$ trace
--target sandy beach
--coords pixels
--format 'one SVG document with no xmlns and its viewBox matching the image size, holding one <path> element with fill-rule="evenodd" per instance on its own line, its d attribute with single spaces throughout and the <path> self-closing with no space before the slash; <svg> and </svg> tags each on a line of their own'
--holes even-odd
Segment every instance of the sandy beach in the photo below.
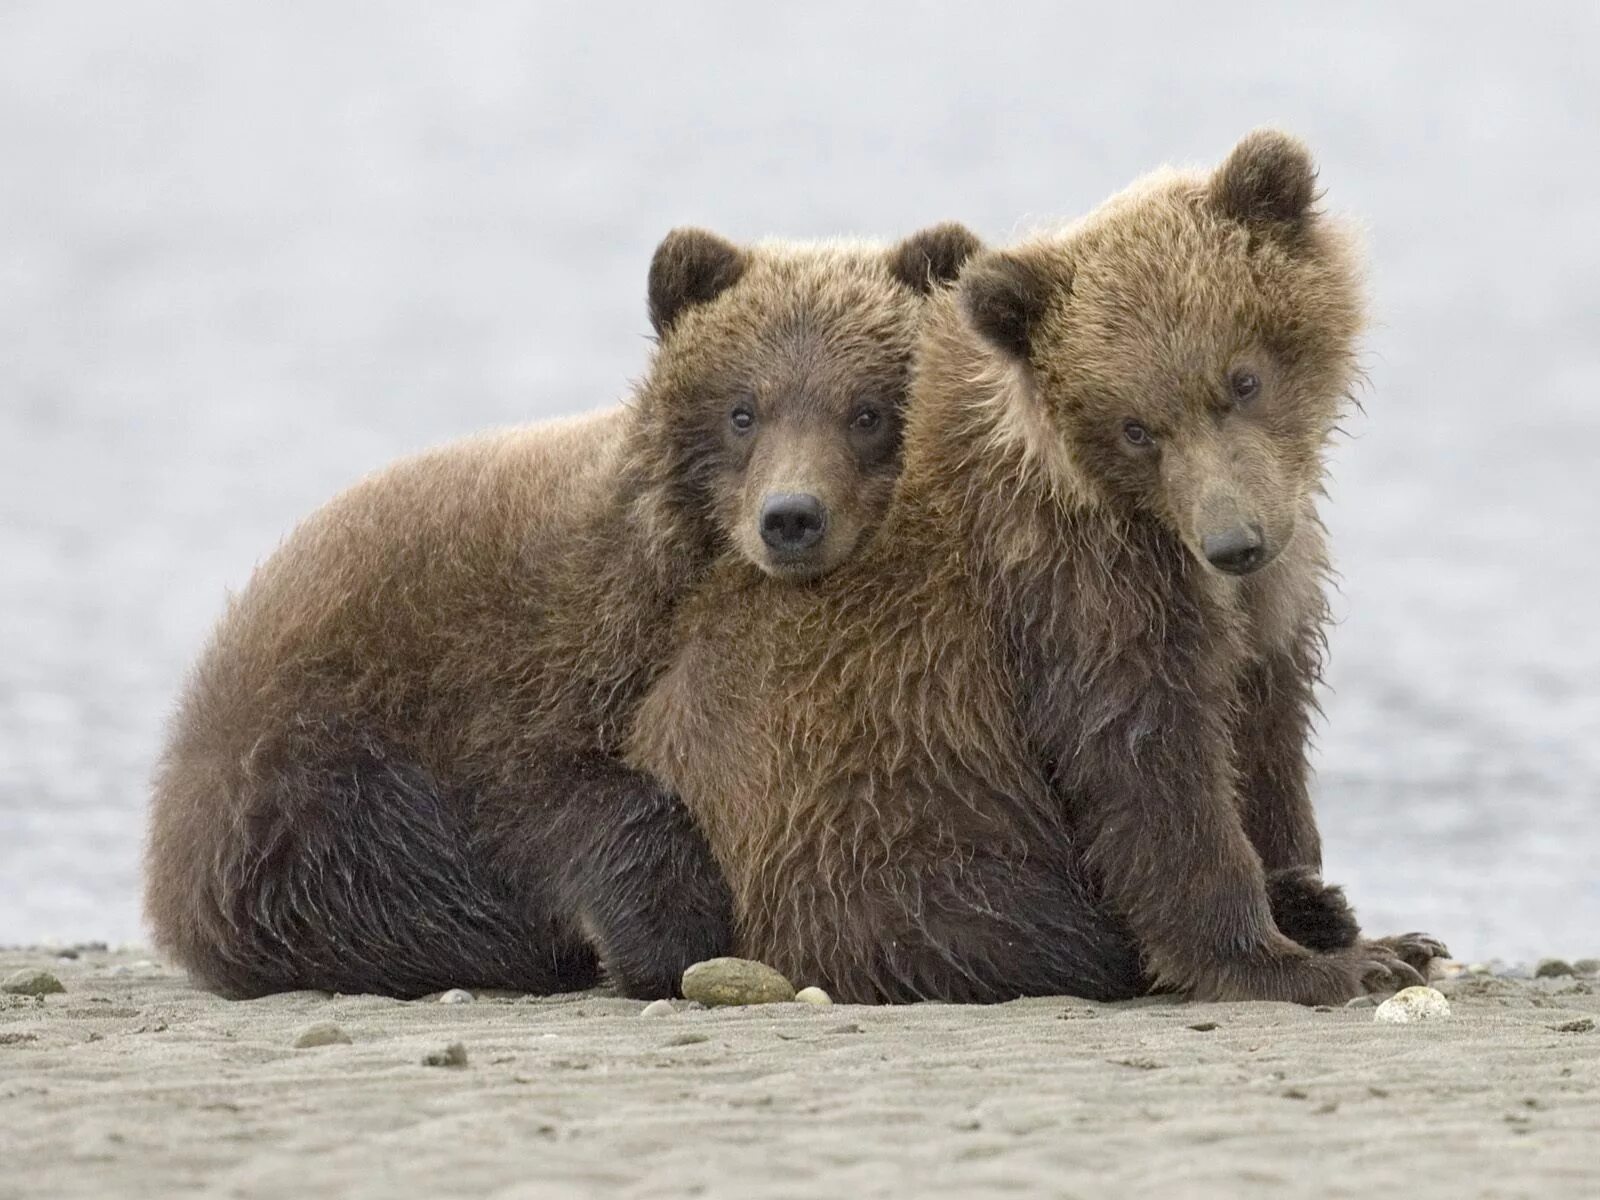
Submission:
<svg viewBox="0 0 1600 1200">
<path fill-rule="evenodd" d="M 1056 997 L 996 1006 L 822 1007 L 793 1004 L 641 1016 L 643 1004 L 596 993 L 552 997 L 484 996 L 459 1004 L 303 993 L 233 1003 L 199 992 L 141 951 L 0 951 L 0 977 L 38 966 L 60 978 L 62 994 L 0 997 L 0 1197 L 43 1196 L 741 1196 L 1264 1196 L 1580 1197 L 1600 1193 L 1600 981 L 1576 976 L 1533 979 L 1464 974 L 1438 982 L 1454 1009 L 1450 1018 L 1412 1025 L 1376 1024 L 1371 1006 L 1321 1011 L 1280 1004 L 1176 1004 L 1162 999 L 1109 1006 Z M 351 1041 L 296 1049 L 296 1037 L 312 1022 L 334 1022 Z M 465 1049 L 465 1066 L 423 1065 L 455 1042 Z"/>
</svg>

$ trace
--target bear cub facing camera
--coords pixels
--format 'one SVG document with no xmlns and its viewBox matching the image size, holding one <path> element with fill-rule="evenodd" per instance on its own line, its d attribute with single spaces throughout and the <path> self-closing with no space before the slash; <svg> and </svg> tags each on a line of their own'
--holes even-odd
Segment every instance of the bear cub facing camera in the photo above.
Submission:
<svg viewBox="0 0 1600 1200">
<path fill-rule="evenodd" d="M 546 992 L 586 988 L 604 971 L 627 995 L 672 995 L 685 966 L 730 949 L 730 901 L 720 872 L 678 798 L 617 757 L 635 705 L 670 656 L 673 612 L 718 558 L 739 557 L 782 584 L 818 578 L 850 559 L 876 526 L 896 481 L 911 357 L 929 295 L 954 278 L 978 241 L 954 225 L 936 227 L 894 246 L 761 244 L 743 248 L 694 229 L 669 234 L 651 262 L 648 297 L 659 346 L 631 404 L 619 410 L 467 440 L 395 465 L 340 495 L 299 527 L 230 604 L 184 691 L 155 782 L 147 858 L 146 910 L 159 944 L 204 987 L 240 998 L 295 988 L 415 996 L 457 985 Z"/>
</svg>

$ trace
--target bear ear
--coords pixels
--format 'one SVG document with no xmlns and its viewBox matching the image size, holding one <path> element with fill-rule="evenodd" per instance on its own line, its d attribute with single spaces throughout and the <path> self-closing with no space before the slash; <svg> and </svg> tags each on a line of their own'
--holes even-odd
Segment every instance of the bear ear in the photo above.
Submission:
<svg viewBox="0 0 1600 1200">
<path fill-rule="evenodd" d="M 901 282 L 919 293 L 928 294 L 937 287 L 953 282 L 971 257 L 983 248 L 981 240 L 966 227 L 956 222 L 945 222 L 920 231 L 900 242 L 889 251 L 890 272 Z"/>
<path fill-rule="evenodd" d="M 1269 222 L 1296 224 L 1306 219 L 1316 198 L 1316 169 L 1306 145 L 1277 130 L 1263 129 L 1251 133 L 1238 143 L 1212 178 L 1209 191 L 1211 201 L 1223 215 L 1246 223 Z"/>
<path fill-rule="evenodd" d="M 1025 361 L 1031 349 L 1033 334 L 1053 294 L 1063 286 L 1034 264 L 1010 254 L 992 253 L 977 260 L 963 272 L 958 288 L 958 302 L 968 320 L 978 332 L 999 349 Z"/>
<path fill-rule="evenodd" d="M 650 319 L 658 335 L 664 335 L 687 307 L 710 301 L 735 283 L 743 273 L 746 263 L 745 253 L 730 242 L 704 230 L 693 228 L 677 228 L 668 233 L 654 253 L 648 274 L 648 302 Z"/>
</svg>

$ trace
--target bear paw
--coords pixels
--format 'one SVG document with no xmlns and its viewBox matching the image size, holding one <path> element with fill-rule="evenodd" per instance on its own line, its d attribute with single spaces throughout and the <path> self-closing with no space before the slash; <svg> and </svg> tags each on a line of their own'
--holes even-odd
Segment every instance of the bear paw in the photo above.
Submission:
<svg viewBox="0 0 1600 1200">
<path fill-rule="evenodd" d="M 1294 867 L 1271 872 L 1267 876 L 1267 893 L 1274 920 L 1282 934 L 1308 949 L 1321 953 L 1354 947 L 1360 940 L 1359 925 L 1341 887 L 1324 882 L 1315 871 L 1305 867 Z"/>
</svg>

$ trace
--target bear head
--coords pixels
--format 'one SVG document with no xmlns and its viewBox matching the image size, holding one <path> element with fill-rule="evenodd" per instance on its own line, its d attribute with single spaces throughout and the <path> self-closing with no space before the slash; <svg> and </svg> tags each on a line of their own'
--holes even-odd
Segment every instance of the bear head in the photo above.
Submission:
<svg viewBox="0 0 1600 1200">
<path fill-rule="evenodd" d="M 890 247 L 848 243 L 736 245 L 706 231 L 688 228 L 671 231 L 656 251 L 649 273 L 649 311 L 659 344 L 638 404 L 651 440 L 652 472 L 672 518 L 695 525 L 703 541 L 738 554 L 771 576 L 799 581 L 819 577 L 846 560 L 884 515 L 900 469 L 902 420 L 912 360 L 928 295 L 954 279 L 980 243 L 960 224 L 937 225 Z"/>
<path fill-rule="evenodd" d="M 1316 172 L 1305 146 L 1280 132 L 1257 131 L 1244 138 L 1212 174 L 1161 172 L 1136 184 L 1062 234 L 978 258 L 965 270 L 956 299 L 967 320 L 1018 379 L 1004 394 L 1012 431 L 1029 442 L 1057 489 L 1082 502 L 1144 512 L 1161 521 L 1210 569 L 1239 576 L 1268 565 L 1291 540 L 1321 487 L 1324 448 L 1356 377 L 1356 340 L 1364 322 L 1360 275 L 1349 235 L 1316 210 Z"/>
</svg>

